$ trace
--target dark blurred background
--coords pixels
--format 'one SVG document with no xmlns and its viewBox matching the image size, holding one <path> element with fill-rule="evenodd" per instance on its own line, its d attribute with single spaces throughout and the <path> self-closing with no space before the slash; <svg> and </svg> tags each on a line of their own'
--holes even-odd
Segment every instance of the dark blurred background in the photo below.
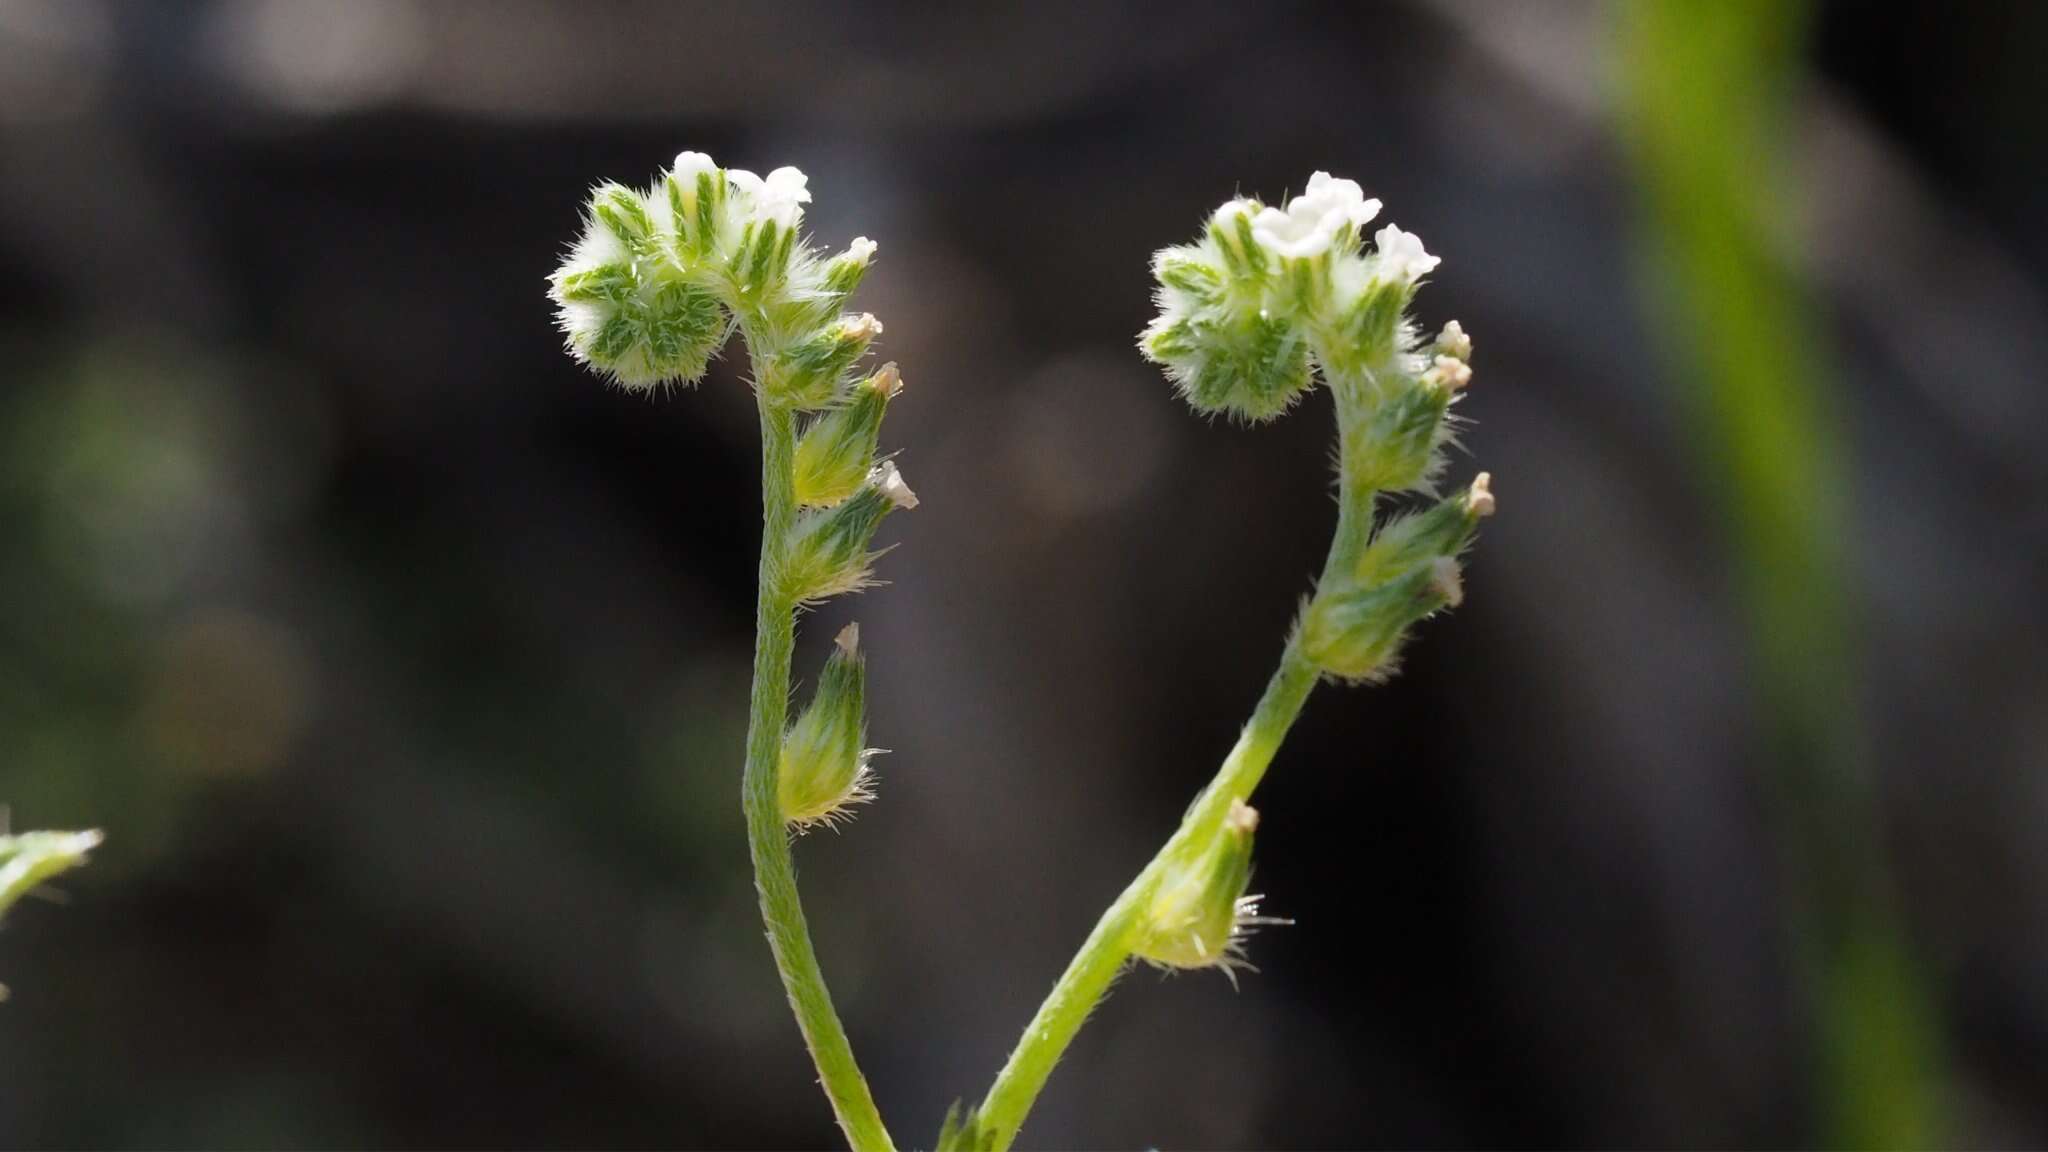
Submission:
<svg viewBox="0 0 2048 1152">
<path fill-rule="evenodd" d="M 606 389 L 563 356 L 542 290 L 593 180 L 644 181 L 685 147 L 755 170 L 801 165 L 822 243 L 874 236 L 883 257 L 862 291 L 909 383 L 884 432 L 925 504 L 888 525 L 887 584 L 804 623 L 799 675 L 845 619 L 863 623 L 882 796 L 849 828 L 798 845 L 813 929 L 838 1002 L 898 1140 L 928 1145 L 950 1100 L 977 1096 L 1092 920 L 1169 831 L 1250 710 L 1328 538 L 1325 405 L 1253 431 L 1194 418 L 1131 347 L 1149 312 L 1147 258 L 1236 191 L 1276 198 L 1321 167 L 1358 179 L 1446 261 L 1419 303 L 1427 326 L 1458 317 L 1479 344 L 1460 478 L 1488 467 L 1500 494 L 1458 613 L 1428 626 L 1397 681 L 1316 694 L 1262 791 L 1259 887 L 1298 926 L 1261 934 L 1240 991 L 1211 976 L 1128 976 L 1059 1069 L 1023 1139 L 1031 1146 L 1787 1145 L 1828 1139 L 1827 1003 L 1860 1003 L 1811 975 L 1801 806 L 1828 802 L 1772 735 L 1771 645 L 1738 587 L 1745 537 L 1701 405 L 1639 163 L 1628 76 L 1714 82 L 1683 54 L 1649 56 L 1626 3 L 724 6 L 486 0 L 0 0 L 0 794 L 18 827 L 102 826 L 109 841 L 56 905 L 18 907 L 0 938 L 0 1142 L 10 1146 L 818 1146 L 836 1141 L 757 925 L 738 804 L 758 517 L 755 432 L 736 348 L 698 391 L 653 400 Z M 1852 817 L 1831 822 L 1884 897 L 1925 1033 L 1891 1092 L 1925 1092 L 1937 1143 L 2048 1143 L 2048 609 L 2044 494 L 2048 6 L 1894 0 L 1795 11 L 1789 73 L 1770 97 L 1784 152 L 1745 175 L 1831 380 L 1816 430 L 1840 444 L 1843 568 Z"/>
</svg>

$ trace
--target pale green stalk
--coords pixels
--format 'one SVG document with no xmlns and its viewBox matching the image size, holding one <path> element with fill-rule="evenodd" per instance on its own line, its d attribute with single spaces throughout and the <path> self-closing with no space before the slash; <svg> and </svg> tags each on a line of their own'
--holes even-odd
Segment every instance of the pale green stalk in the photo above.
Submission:
<svg viewBox="0 0 2048 1152">
<path fill-rule="evenodd" d="M 1651 240 L 1670 278 L 1673 346 L 1694 387 L 1687 390 L 1709 491 L 1720 502 L 1748 629 L 1756 692 L 1768 736 L 1765 784 L 1790 883 L 1792 945 L 1813 1005 L 1822 1138 L 1833 1145 L 1864 1148 L 1916 1148 L 1938 1143 L 1943 1130 L 1938 1006 L 1919 976 L 1888 870 L 1860 700 L 1859 587 L 1851 558 L 1847 426 L 1817 310 L 1772 244 L 1767 223 L 1793 187 L 1774 162 L 1796 122 L 1799 56 L 1809 6 L 1799 0 L 1735 0 L 1711 5 L 1649 0 L 1619 5 L 1620 87 Z"/>
<path fill-rule="evenodd" d="M 756 641 L 743 793 L 747 830 L 764 923 L 794 1013 L 842 1130 L 856 1152 L 894 1148 L 832 1003 L 808 931 L 798 891 L 790 841 L 777 800 L 777 775 L 788 704 L 795 606 L 780 581 L 781 552 L 797 513 L 793 490 L 794 414 L 762 396 L 759 403 L 762 443 L 763 526 L 757 604 Z"/>
<path fill-rule="evenodd" d="M 1290 636 L 1277 667 L 1239 739 L 1170 839 L 1103 915 L 1036 1014 L 977 1111 L 978 1126 L 997 1150 L 1009 1148 L 1058 1060 L 1132 956 L 1132 935 L 1159 879 L 1184 847 L 1216 835 L 1233 801 L 1250 799 L 1318 680 L 1320 671 L 1303 656 L 1298 632 Z M 1370 497 L 1354 498 L 1340 465 L 1339 520 L 1324 571 L 1326 581 L 1354 561 L 1370 535 Z M 1332 381 L 1338 409 L 1339 461 L 1345 460 L 1360 385 L 1347 381 Z"/>
</svg>

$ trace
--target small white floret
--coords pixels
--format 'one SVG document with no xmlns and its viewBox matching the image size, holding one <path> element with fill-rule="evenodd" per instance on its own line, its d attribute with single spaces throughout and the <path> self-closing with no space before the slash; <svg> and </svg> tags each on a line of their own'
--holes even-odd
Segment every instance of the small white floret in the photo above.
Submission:
<svg viewBox="0 0 2048 1152">
<path fill-rule="evenodd" d="M 774 170 L 764 179 L 749 170 L 739 169 L 729 170 L 728 177 L 733 187 L 745 197 L 746 212 L 751 219 L 761 222 L 771 222 L 783 228 L 793 228 L 801 217 L 802 205 L 811 201 L 806 175 L 797 168 L 786 166 Z"/>
<path fill-rule="evenodd" d="M 895 507 L 906 510 L 915 509 L 920 502 L 892 461 L 883 461 L 877 468 L 876 487 Z"/>
<path fill-rule="evenodd" d="M 1429 254 L 1418 237 L 1391 223 L 1378 231 L 1375 238 L 1379 257 L 1379 270 L 1381 279 L 1410 284 L 1432 271 L 1440 264 L 1440 258 Z"/>
<path fill-rule="evenodd" d="M 1327 172 L 1318 171 L 1310 179 L 1307 191 L 1289 201 L 1284 209 L 1266 208 L 1253 219 L 1254 236 L 1263 247 L 1284 258 L 1312 258 L 1328 251 L 1346 224 L 1356 229 L 1375 217 L 1381 206 L 1380 200 L 1364 198 L 1362 187 L 1352 180 L 1334 178 Z"/>
<path fill-rule="evenodd" d="M 697 176 L 702 173 L 717 171 L 717 165 L 707 154 L 693 151 L 685 151 L 678 154 L 673 165 L 673 172 L 685 188 L 694 189 Z"/>
</svg>

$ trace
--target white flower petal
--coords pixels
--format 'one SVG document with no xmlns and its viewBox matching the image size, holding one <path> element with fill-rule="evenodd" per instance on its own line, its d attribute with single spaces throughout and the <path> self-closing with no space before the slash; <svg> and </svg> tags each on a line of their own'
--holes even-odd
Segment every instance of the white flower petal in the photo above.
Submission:
<svg viewBox="0 0 2048 1152">
<path fill-rule="evenodd" d="M 1440 258 L 1429 254 L 1418 237 L 1391 223 L 1378 231 L 1375 238 L 1382 278 L 1411 283 L 1432 271 L 1440 264 Z"/>
</svg>

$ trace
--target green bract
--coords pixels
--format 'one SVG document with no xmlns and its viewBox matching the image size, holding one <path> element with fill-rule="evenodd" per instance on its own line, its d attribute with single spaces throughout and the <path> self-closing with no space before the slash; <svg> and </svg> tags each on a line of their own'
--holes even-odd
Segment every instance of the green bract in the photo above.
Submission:
<svg viewBox="0 0 2048 1152">
<path fill-rule="evenodd" d="M 869 751 L 865 746 L 865 664 L 858 647 L 858 625 L 850 625 L 840 633 L 822 671 L 812 701 L 785 735 L 778 774 L 778 800 L 784 820 L 801 828 L 844 818 L 849 808 L 869 798 Z"/>
</svg>

